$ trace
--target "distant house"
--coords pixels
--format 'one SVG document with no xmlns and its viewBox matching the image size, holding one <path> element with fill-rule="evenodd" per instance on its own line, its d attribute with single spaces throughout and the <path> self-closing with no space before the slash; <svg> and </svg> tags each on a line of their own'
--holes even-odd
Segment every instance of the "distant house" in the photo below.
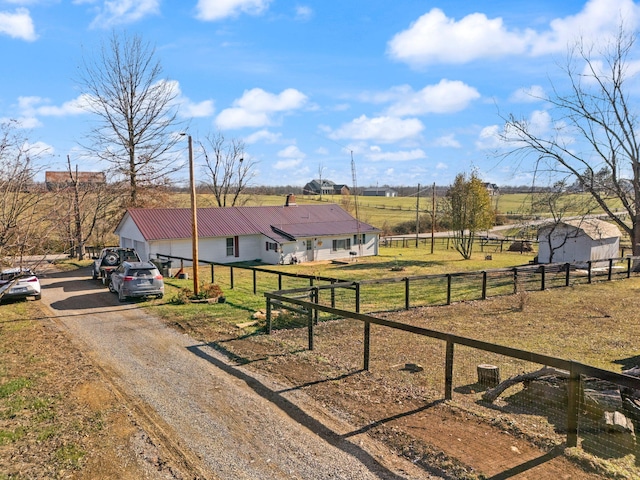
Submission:
<svg viewBox="0 0 640 480">
<path fill-rule="evenodd" d="M 391 188 L 387 187 L 372 187 L 368 188 L 364 188 L 362 192 L 363 196 L 372 196 L 393 197 L 397 197 L 397 191 Z"/>
<path fill-rule="evenodd" d="M 197 210 L 200 259 L 221 263 L 228 263 L 259 260 L 268 264 L 307 262 L 319 260 L 344 259 L 378 254 L 379 238 L 380 231 L 375 227 L 358 221 L 347 212 L 335 204 L 297 205 L 291 194 L 285 206 L 274 206 L 201 208 Z M 188 258 L 192 256 L 192 222 L 191 210 L 186 208 L 143 209 L 136 208 L 127 210 L 115 231 L 122 247 L 134 247 L 145 261 L 159 254 Z"/>
<path fill-rule="evenodd" d="M 577 219 L 543 225 L 538 230 L 539 249 L 538 258 L 539 263 L 577 263 L 586 266 L 589 261 L 593 262 L 592 265 L 598 265 L 600 260 L 606 260 L 610 258 L 616 258 L 619 254 L 620 230 L 614 224 L 598 219 Z"/>
<path fill-rule="evenodd" d="M 348 186 L 343 184 L 336 184 L 329 180 L 324 180 L 314 179 L 306 184 L 303 188 L 303 195 L 345 195 L 350 193 L 350 190 Z"/>
<path fill-rule="evenodd" d="M 67 187 L 72 184 L 72 180 L 68 171 L 45 171 L 45 183 L 48 190 L 54 190 Z M 106 184 L 106 177 L 104 172 L 77 172 L 77 179 L 79 187 L 85 187 L 98 184 Z M 71 176 L 72 174 L 74 181 L 76 177 L 76 172 L 72 171 Z"/>
<path fill-rule="evenodd" d="M 498 185 L 493 183 L 484 183 L 484 186 L 487 190 L 490 196 L 494 196 L 499 195 L 500 191 Z"/>
</svg>

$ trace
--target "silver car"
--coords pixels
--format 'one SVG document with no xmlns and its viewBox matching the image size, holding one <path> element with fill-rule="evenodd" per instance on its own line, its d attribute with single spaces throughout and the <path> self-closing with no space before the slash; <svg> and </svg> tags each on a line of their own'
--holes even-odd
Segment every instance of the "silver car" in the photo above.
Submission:
<svg viewBox="0 0 640 480">
<path fill-rule="evenodd" d="M 118 297 L 121 302 L 125 301 L 128 297 L 145 297 L 154 296 L 158 298 L 162 298 L 164 294 L 164 284 L 163 277 L 160 273 L 155 265 L 149 262 L 131 262 L 125 261 L 110 275 L 109 290 L 118 294 Z"/>
</svg>

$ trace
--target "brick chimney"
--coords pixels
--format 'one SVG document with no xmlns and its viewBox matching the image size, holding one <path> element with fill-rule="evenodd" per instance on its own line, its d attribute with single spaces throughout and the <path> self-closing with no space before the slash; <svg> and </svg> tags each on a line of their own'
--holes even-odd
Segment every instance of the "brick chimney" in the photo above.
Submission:
<svg viewBox="0 0 640 480">
<path fill-rule="evenodd" d="M 285 205 L 286 207 L 291 206 L 297 206 L 295 196 L 295 195 L 291 193 L 286 196 L 286 200 Z"/>
</svg>

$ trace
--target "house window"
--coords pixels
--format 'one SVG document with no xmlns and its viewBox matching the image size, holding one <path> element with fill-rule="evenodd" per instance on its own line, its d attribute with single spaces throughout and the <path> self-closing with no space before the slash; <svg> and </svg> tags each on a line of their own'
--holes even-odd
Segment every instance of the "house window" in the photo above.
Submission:
<svg viewBox="0 0 640 480">
<path fill-rule="evenodd" d="M 230 238 L 226 238 L 226 255 L 229 256 L 234 256 L 234 239 L 235 238 L 231 237 Z"/>
<path fill-rule="evenodd" d="M 306 250 L 309 251 L 313 249 L 313 240 L 309 239 L 307 239 L 306 242 Z"/>
<path fill-rule="evenodd" d="M 357 245 L 363 245 L 366 243 L 365 238 L 365 234 L 360 234 L 360 240 L 358 243 L 358 235 L 354 235 L 353 238 L 353 242 L 354 246 Z"/>
<path fill-rule="evenodd" d="M 351 240 L 349 239 L 334 239 L 333 242 L 332 247 L 332 251 L 345 250 L 349 250 L 351 246 Z"/>
<path fill-rule="evenodd" d="M 266 242 L 266 250 L 268 251 L 272 250 L 273 251 L 277 251 L 278 249 L 278 244 L 274 242 Z"/>
</svg>

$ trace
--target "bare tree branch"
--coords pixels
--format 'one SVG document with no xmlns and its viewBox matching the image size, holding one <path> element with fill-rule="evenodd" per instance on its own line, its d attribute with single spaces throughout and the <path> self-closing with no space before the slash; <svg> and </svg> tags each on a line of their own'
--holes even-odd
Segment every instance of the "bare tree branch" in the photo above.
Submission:
<svg viewBox="0 0 640 480">
<path fill-rule="evenodd" d="M 119 174 L 129 180 L 129 203 L 135 205 L 139 203 L 139 189 L 165 180 L 169 174 L 182 167 L 176 163 L 175 145 L 180 138 L 172 132 L 178 126 L 176 100 L 178 94 L 175 84 L 161 77 L 162 71 L 161 65 L 155 58 L 155 51 L 139 37 L 119 36 L 113 33 L 108 44 L 103 44 L 96 58 L 84 59 L 78 82 L 83 91 L 86 109 L 97 116 L 98 124 L 91 131 L 85 148 L 92 154 L 114 165 Z"/>
</svg>

